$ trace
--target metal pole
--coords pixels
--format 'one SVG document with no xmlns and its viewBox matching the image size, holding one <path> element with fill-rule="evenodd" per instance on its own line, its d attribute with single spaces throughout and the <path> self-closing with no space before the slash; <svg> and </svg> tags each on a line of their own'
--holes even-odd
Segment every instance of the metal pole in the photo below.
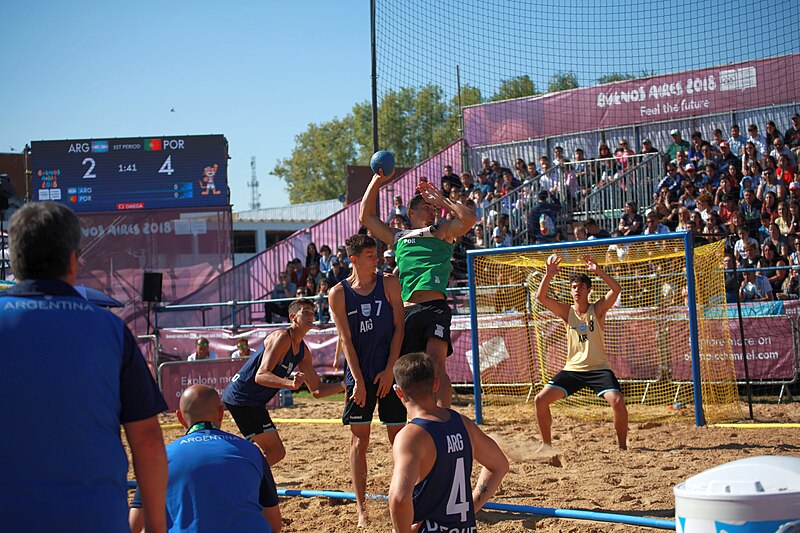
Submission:
<svg viewBox="0 0 800 533">
<path fill-rule="evenodd" d="M 746 390 L 748 401 L 749 417 L 752 421 L 754 418 L 753 409 L 751 384 L 745 344 L 744 327 L 742 313 L 741 300 L 739 295 L 739 291 L 737 289 L 736 298 L 738 322 L 740 333 L 741 351 L 745 374 Z M 734 256 L 733 267 L 734 280 L 738 282 L 737 267 L 737 262 Z"/>
<path fill-rule="evenodd" d="M 686 262 L 687 289 L 690 338 L 690 347 L 692 366 L 692 376 L 694 387 L 694 401 L 696 426 L 704 426 L 706 423 L 702 400 L 699 336 L 696 302 L 696 290 L 694 264 L 694 234 L 687 231 L 684 237 L 684 242 Z"/>
<path fill-rule="evenodd" d="M 464 119 L 463 114 L 462 91 L 460 79 L 460 66 L 456 65 L 457 97 L 457 101 L 459 116 L 459 136 L 461 140 L 461 172 L 471 172 L 469 160 L 466 145 L 463 139 L 464 135 Z"/>
<path fill-rule="evenodd" d="M 376 22 L 375 18 L 376 8 L 376 0 L 370 0 L 370 19 L 371 41 L 371 85 L 372 107 L 372 124 L 373 152 L 377 152 L 379 148 L 378 111 L 377 88 L 377 63 L 376 40 Z M 380 196 L 378 193 L 375 200 L 375 210 L 376 216 L 380 217 Z"/>
<path fill-rule="evenodd" d="M 481 388 L 480 375 L 480 359 L 478 337 L 478 327 L 475 270 L 474 265 L 475 261 L 475 257 L 467 253 L 467 267 L 469 295 L 471 329 L 473 386 L 474 390 L 475 422 L 480 425 L 483 422 L 482 413 Z"/>
</svg>

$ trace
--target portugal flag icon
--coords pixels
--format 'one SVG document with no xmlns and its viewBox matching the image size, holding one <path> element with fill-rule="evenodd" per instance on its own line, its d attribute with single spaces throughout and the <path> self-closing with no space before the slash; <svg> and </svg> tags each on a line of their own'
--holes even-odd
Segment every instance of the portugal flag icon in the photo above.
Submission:
<svg viewBox="0 0 800 533">
<path fill-rule="evenodd" d="M 145 151 L 158 151 L 162 150 L 162 139 L 145 139 L 144 146 Z"/>
</svg>

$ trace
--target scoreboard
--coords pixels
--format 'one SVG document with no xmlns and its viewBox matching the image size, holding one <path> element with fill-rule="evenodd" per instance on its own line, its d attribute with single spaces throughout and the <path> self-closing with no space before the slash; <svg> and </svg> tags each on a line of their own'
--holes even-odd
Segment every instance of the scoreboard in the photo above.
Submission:
<svg viewBox="0 0 800 533">
<path fill-rule="evenodd" d="M 229 205 L 227 171 L 227 141 L 223 135 L 198 135 L 137 138 L 118 138 L 32 142 L 32 200 L 60 202 L 67 205 L 77 212 L 98 212 L 191 207 L 224 207 Z"/>
</svg>

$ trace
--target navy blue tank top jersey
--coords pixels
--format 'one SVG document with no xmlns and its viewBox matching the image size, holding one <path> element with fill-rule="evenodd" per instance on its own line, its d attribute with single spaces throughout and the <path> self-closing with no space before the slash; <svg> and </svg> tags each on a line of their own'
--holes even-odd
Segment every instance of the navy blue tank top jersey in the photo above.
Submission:
<svg viewBox="0 0 800 533">
<path fill-rule="evenodd" d="M 276 388 L 265 387 L 256 383 L 255 378 L 258 370 L 261 365 L 264 349 L 263 344 L 260 349 L 251 355 L 239 371 L 231 379 L 230 383 L 226 386 L 222 398 L 224 403 L 236 406 L 250 406 L 263 407 L 280 390 Z M 305 345 L 302 341 L 297 355 L 293 353 L 291 345 L 285 355 L 271 371 L 276 377 L 286 378 L 295 370 L 304 355 Z"/>
<path fill-rule="evenodd" d="M 393 309 L 385 293 L 382 273 L 377 279 L 374 289 L 369 295 L 363 296 L 355 292 L 346 279 L 342 282 L 345 298 L 345 306 L 353 344 L 357 355 L 360 368 L 365 381 L 371 383 L 379 373 L 385 369 L 389 356 L 391 342 L 394 331 L 394 318 Z M 349 369 L 345 365 L 345 377 L 347 385 L 354 385 L 354 379 Z"/>
<path fill-rule="evenodd" d="M 471 444 L 467 430 L 460 415 L 453 410 L 449 410 L 450 420 L 442 422 L 416 418 L 409 423 L 418 425 L 430 434 L 435 444 L 437 455 L 435 463 L 429 474 L 413 490 L 414 523 L 421 522 L 419 533 L 438 531 L 457 531 L 467 533 L 476 531 L 476 525 L 471 486 L 472 456 Z"/>
</svg>

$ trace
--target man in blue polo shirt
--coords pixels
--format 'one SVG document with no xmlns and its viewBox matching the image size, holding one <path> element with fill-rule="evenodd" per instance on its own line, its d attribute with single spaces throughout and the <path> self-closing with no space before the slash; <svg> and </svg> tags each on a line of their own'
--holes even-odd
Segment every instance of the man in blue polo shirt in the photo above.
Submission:
<svg viewBox="0 0 800 533">
<path fill-rule="evenodd" d="M 146 505 L 152 510 L 144 516 L 148 531 L 166 532 L 164 505 L 167 479 L 167 463 L 157 414 L 168 409 L 130 332 L 120 318 L 82 298 L 72 287 L 77 275 L 81 230 L 77 216 L 66 206 L 48 202 L 26 204 L 11 217 L 9 229 L 11 267 L 19 283 L 0 296 L 0 359 L 4 367 L 0 377 L 0 403 L 5 406 L 3 437 L 0 441 L 0 485 L 3 489 L 0 508 L 3 531 L 49 532 L 53 531 L 128 532 L 127 485 L 128 462 L 120 437 L 120 423 L 124 426 L 133 459 L 134 471 Z"/>
<path fill-rule="evenodd" d="M 275 484 L 269 467 L 259 448 L 247 440 L 220 430 L 224 410 L 217 392 L 207 385 L 193 385 L 185 390 L 181 397 L 177 414 L 180 423 L 188 430 L 186 435 L 170 443 L 166 448 L 169 464 L 169 480 L 166 500 L 168 528 L 170 532 L 280 532 L 281 518 Z M 132 503 L 130 516 L 131 532 L 141 532 L 142 505 L 137 492 Z"/>
</svg>

